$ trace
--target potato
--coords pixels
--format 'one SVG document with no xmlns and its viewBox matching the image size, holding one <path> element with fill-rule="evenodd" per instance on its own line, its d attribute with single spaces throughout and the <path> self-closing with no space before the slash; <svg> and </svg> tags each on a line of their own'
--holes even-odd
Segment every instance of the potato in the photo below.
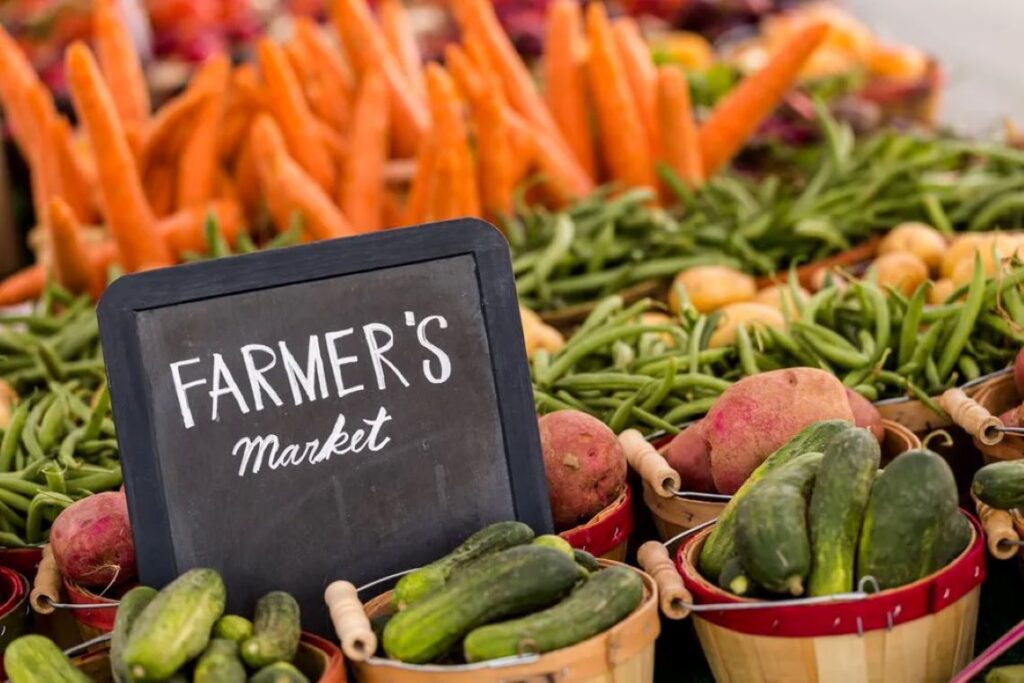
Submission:
<svg viewBox="0 0 1024 683">
<path fill-rule="evenodd" d="M 712 348 L 733 344 L 736 340 L 737 329 L 740 324 L 745 324 L 749 330 L 754 326 L 781 328 L 785 326 L 785 320 L 781 312 L 767 305 L 753 302 L 738 302 L 726 306 L 721 309 L 721 317 L 707 345 Z"/>
<path fill-rule="evenodd" d="M 625 485 L 627 465 L 623 449 L 615 434 L 600 420 L 582 412 L 573 410 L 563 410 L 543 415 L 539 420 L 540 434 L 550 501 L 556 530 L 565 530 L 587 521 L 614 501 L 621 493 Z"/>
<path fill-rule="evenodd" d="M 708 445 L 703 436 L 699 422 L 689 426 L 672 439 L 664 452 L 665 459 L 679 474 L 681 478 L 681 488 L 686 491 L 711 492 L 715 491 L 711 470 L 710 454 L 708 449 Z"/>
<path fill-rule="evenodd" d="M 563 336 L 558 330 L 544 322 L 537 313 L 520 305 L 519 309 L 523 328 L 527 357 L 531 359 L 537 350 L 544 349 L 551 353 L 557 352 L 564 346 L 565 340 Z"/>
<path fill-rule="evenodd" d="M 983 242 L 988 239 L 988 235 L 984 233 L 968 233 L 956 236 L 947 249 L 941 263 L 940 272 L 943 277 L 951 277 L 956 266 L 963 258 L 969 256 L 973 259 L 973 254 Z"/>
<path fill-rule="evenodd" d="M 837 269 L 831 268 L 819 268 L 812 273 L 810 280 L 811 290 L 817 292 L 824 288 L 827 280 L 831 278 L 832 283 L 840 291 L 845 290 L 848 285 L 848 280 L 847 276 Z"/>
<path fill-rule="evenodd" d="M 657 312 L 645 312 L 640 315 L 639 322 L 645 325 L 669 325 L 678 323 L 669 316 L 663 313 Z M 669 332 L 663 332 L 661 333 L 649 333 L 657 336 L 667 347 L 671 348 L 675 346 L 676 342 L 676 338 Z"/>
<path fill-rule="evenodd" d="M 676 286 L 683 286 L 690 301 L 699 312 L 709 312 L 731 303 L 750 300 L 756 293 L 756 286 L 754 278 L 737 270 L 723 266 L 709 265 L 690 268 L 679 273 L 676 277 L 669 296 L 670 309 L 677 315 L 680 311 L 680 303 Z"/>
<path fill-rule="evenodd" d="M 898 252 L 905 252 L 913 254 L 922 260 L 931 271 L 939 268 L 947 248 L 945 238 L 936 229 L 929 225 L 917 222 L 907 222 L 894 227 L 882 240 L 879 246 L 879 253 L 884 254 Z"/>
<path fill-rule="evenodd" d="M 742 379 L 726 390 L 717 400 L 701 423 L 701 431 L 710 448 L 712 476 L 717 490 L 722 493 L 733 494 L 761 462 L 803 428 L 817 421 L 839 418 L 853 423 L 854 417 L 843 384 L 830 373 L 812 368 L 792 368 L 767 372 Z"/>
<path fill-rule="evenodd" d="M 787 310 L 791 316 L 796 317 L 797 309 L 793 294 L 787 284 L 772 285 L 759 291 L 752 301 L 756 303 L 767 305 L 780 311 L 784 312 L 782 301 L 785 301 Z M 809 299 L 810 295 L 807 291 L 798 285 L 796 289 L 796 298 L 800 303 L 804 303 Z"/>
<path fill-rule="evenodd" d="M 1024 256 L 1024 245 L 1019 235 L 1003 233 L 982 233 L 963 235 L 958 237 L 949 248 L 942 262 L 942 276 L 953 278 L 955 283 L 958 270 L 961 276 L 972 269 L 974 265 L 964 266 L 964 263 L 973 264 L 975 251 L 979 253 L 986 275 L 992 276 L 996 271 L 996 254 L 1001 261 L 1015 256 Z"/>
<path fill-rule="evenodd" d="M 1013 367 L 1013 373 L 1019 397 L 1024 397 L 1024 348 L 1016 356 Z"/>
<path fill-rule="evenodd" d="M 0 379 L 0 429 L 5 429 L 8 425 L 13 411 L 18 398 L 17 394 L 10 385 Z"/>
<path fill-rule="evenodd" d="M 948 278 L 943 278 L 934 282 L 927 295 L 927 300 L 928 304 L 935 305 L 942 304 L 953 292 L 957 288 L 952 280 Z"/>
<path fill-rule="evenodd" d="M 917 287 L 928 278 L 928 267 L 920 258 L 910 252 L 891 252 L 879 256 L 871 265 L 869 270 L 875 272 L 879 286 L 892 286 L 908 296 L 912 295 Z"/>
<path fill-rule="evenodd" d="M 884 438 L 884 428 L 881 415 L 875 406 L 868 400 L 860 394 L 852 389 L 846 388 L 847 396 L 856 426 L 865 428 L 870 430 L 877 440 L 881 443 Z"/>
</svg>

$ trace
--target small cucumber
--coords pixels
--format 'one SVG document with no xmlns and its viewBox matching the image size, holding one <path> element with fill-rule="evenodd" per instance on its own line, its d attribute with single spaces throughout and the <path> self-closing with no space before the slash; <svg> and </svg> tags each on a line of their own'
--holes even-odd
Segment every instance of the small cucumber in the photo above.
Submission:
<svg viewBox="0 0 1024 683">
<path fill-rule="evenodd" d="M 403 609 L 425 596 L 442 588 L 454 571 L 477 559 L 508 548 L 529 543 L 534 539 L 534 531 L 528 526 L 518 521 L 506 521 L 492 524 L 475 533 L 447 555 L 402 577 L 396 585 L 392 597 L 392 605 L 399 609 Z"/>
<path fill-rule="evenodd" d="M 230 640 L 239 645 L 252 636 L 254 628 L 252 622 L 243 616 L 231 614 L 228 614 L 221 617 L 214 626 L 212 635 L 216 638 L 221 638 Z"/>
<path fill-rule="evenodd" d="M 238 656 L 238 646 L 234 641 L 223 638 L 214 638 L 200 657 L 196 665 L 192 683 L 245 683 L 247 677 L 245 668 Z"/>
<path fill-rule="evenodd" d="M 549 534 L 536 537 L 531 544 L 549 547 L 565 553 L 570 557 L 574 557 L 574 549 L 567 541 L 558 535 Z"/>
<path fill-rule="evenodd" d="M 389 656 L 404 662 L 421 664 L 434 661 L 456 645 L 467 633 L 484 624 L 506 617 L 545 608 L 568 594 L 585 572 L 573 560 L 560 551 L 541 546 L 522 545 L 479 559 L 460 573 L 458 578 L 394 616 L 384 628 L 383 646 Z M 590 580 L 599 576 L 604 572 L 597 572 Z"/>
<path fill-rule="evenodd" d="M 703 575 L 713 581 L 718 578 L 727 560 L 736 553 L 735 537 L 736 513 L 738 504 L 749 492 L 755 484 L 773 470 L 782 466 L 804 453 L 822 451 L 826 443 L 837 434 L 852 427 L 851 423 L 841 420 L 828 420 L 814 423 L 803 429 L 788 442 L 770 455 L 754 471 L 737 491 L 719 514 L 715 526 L 702 547 L 698 564 L 700 570 Z"/>
<path fill-rule="evenodd" d="M 578 549 L 574 549 L 573 556 L 578 565 L 580 566 L 588 572 L 595 572 L 601 570 L 601 566 L 592 554 L 584 550 Z"/>
<path fill-rule="evenodd" d="M 1024 665 L 1018 664 L 996 668 L 989 671 L 985 676 L 984 683 L 1024 683 Z"/>
<path fill-rule="evenodd" d="M 224 611 L 226 592 L 222 577 L 213 569 L 194 569 L 186 572 L 166 586 L 143 610 L 136 620 L 124 648 L 124 661 L 133 681 L 154 681 L 169 678 L 185 663 L 199 655 L 208 644 L 212 627 Z"/>
<path fill-rule="evenodd" d="M 130 683 L 131 679 L 123 657 L 123 652 L 129 636 L 137 618 L 158 593 L 155 589 L 145 586 L 138 586 L 128 591 L 122 598 L 118 606 L 111 637 L 110 656 L 111 673 L 115 683 Z"/>
<path fill-rule="evenodd" d="M 975 473 L 971 489 L 973 494 L 983 503 L 997 509 L 1006 510 L 1024 506 L 1024 460 L 1012 460 L 985 465 Z"/>
<path fill-rule="evenodd" d="M 736 542 L 738 553 L 746 573 L 759 584 L 770 591 L 798 596 L 803 594 L 805 578 L 810 570 L 811 553 L 807 522 L 807 496 L 823 457 L 822 453 L 805 453 L 760 480 L 741 501 L 737 509 Z"/>
<path fill-rule="evenodd" d="M 277 662 L 261 669 L 250 679 L 250 683 L 309 683 L 309 679 L 293 665 L 287 662 Z"/>
<path fill-rule="evenodd" d="M 756 585 L 747 574 L 738 555 L 729 558 L 718 578 L 718 586 L 738 596 L 748 596 L 753 595 L 756 591 Z"/>
<path fill-rule="evenodd" d="M 300 638 L 300 608 L 294 597 L 284 591 L 274 591 L 263 596 L 256 604 L 253 636 L 244 641 L 241 647 L 241 655 L 246 664 L 255 670 L 277 662 L 287 662 L 293 659 L 297 650 Z"/>
<path fill-rule="evenodd" d="M 849 592 L 854 589 L 856 549 L 864 513 L 881 457 L 878 441 L 867 429 L 853 428 L 838 434 L 826 445 L 820 468 L 813 487 L 808 513 L 808 521 L 813 555 L 808 583 L 809 596 L 821 596 Z"/>
<path fill-rule="evenodd" d="M 474 630 L 465 638 L 463 647 L 467 662 L 478 662 L 526 653 L 543 653 L 573 645 L 604 631 L 613 626 L 633 612 L 643 599 L 643 583 L 636 571 L 625 567 L 612 566 L 596 573 L 574 591 L 569 597 L 550 608 L 516 620 L 484 626 Z"/>
<path fill-rule="evenodd" d="M 964 551 L 970 542 L 973 535 L 973 527 L 966 517 L 958 508 L 950 518 L 943 523 L 940 529 L 940 533 L 935 548 L 935 560 L 934 567 L 938 569 L 947 565 Z"/>
<path fill-rule="evenodd" d="M 76 668 L 53 642 L 45 637 L 37 635 L 25 635 L 8 644 L 3 656 L 4 669 L 10 683 L 90 683 L 91 679 Z"/>
</svg>

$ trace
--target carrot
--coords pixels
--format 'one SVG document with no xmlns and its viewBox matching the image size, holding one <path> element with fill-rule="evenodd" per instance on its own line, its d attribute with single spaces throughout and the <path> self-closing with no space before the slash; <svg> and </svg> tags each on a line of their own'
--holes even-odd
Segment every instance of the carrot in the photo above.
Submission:
<svg viewBox="0 0 1024 683">
<path fill-rule="evenodd" d="M 71 291 L 77 293 L 94 291 L 98 284 L 94 280 L 90 257 L 86 249 L 82 235 L 82 229 L 70 206 L 58 196 L 54 196 L 49 203 L 46 215 L 52 253 L 54 273 L 58 282 Z"/>
<path fill-rule="evenodd" d="M 138 156 L 138 166 L 142 175 L 146 175 L 150 166 L 168 160 L 176 159 L 191 129 L 191 124 L 197 113 L 207 100 L 216 96 L 213 92 L 196 86 L 194 80 L 192 85 L 183 93 L 162 106 L 147 127 Z"/>
<path fill-rule="evenodd" d="M 178 192 L 177 185 L 179 172 L 176 165 L 172 160 L 162 163 L 152 164 L 147 170 L 143 180 L 144 192 L 155 216 L 163 218 L 175 210 Z"/>
<path fill-rule="evenodd" d="M 825 23 L 815 23 L 801 30 L 791 38 L 773 55 L 762 69 L 746 77 L 717 103 L 707 119 L 700 128 L 699 137 L 704 174 L 709 177 L 728 163 L 739 151 L 764 120 L 768 117 L 795 82 L 803 66 L 826 37 L 829 29 Z"/>
<path fill-rule="evenodd" d="M 95 221 L 97 214 L 95 191 L 95 169 L 90 167 L 76 148 L 72 130 L 66 119 L 58 115 L 52 119 L 51 133 L 56 151 L 59 180 L 62 195 L 80 222 L 90 223 Z"/>
<path fill-rule="evenodd" d="M 66 68 L 71 95 L 77 112 L 86 129 L 93 149 L 102 152 L 96 155 L 99 184 L 104 216 L 108 226 L 118 245 L 123 266 L 129 273 L 145 268 L 164 266 L 170 264 L 170 254 L 155 229 L 155 219 L 146 199 L 139 176 L 112 99 L 103 81 L 96 63 L 87 47 L 81 43 L 74 43 L 66 52 Z"/>
<path fill-rule="evenodd" d="M 324 31 L 313 21 L 300 17 L 295 20 L 296 39 L 303 44 L 320 70 L 321 78 L 330 92 L 338 94 L 339 104 L 348 110 L 349 103 L 354 96 L 355 80 L 351 67 L 340 50 L 330 43 Z"/>
<path fill-rule="evenodd" d="M 404 225 L 404 220 L 403 209 L 398 199 L 394 193 L 385 191 L 381 214 L 381 228 L 386 229 L 396 228 Z"/>
<path fill-rule="evenodd" d="M 428 136 L 421 142 L 416 159 L 416 165 L 404 212 L 404 224 L 413 225 L 426 221 L 434 186 L 438 145 L 433 136 Z"/>
<path fill-rule="evenodd" d="M 507 129 L 512 158 L 512 182 L 514 186 L 524 179 L 533 165 L 537 156 L 534 149 L 535 141 L 535 136 L 528 123 L 516 112 L 506 106 L 503 110 L 504 123 Z M 572 175 L 578 177 L 575 168 Z"/>
<path fill-rule="evenodd" d="M 463 48 L 456 43 L 451 43 L 445 47 L 445 65 L 459 90 L 464 98 L 471 101 L 478 98 L 483 88 L 482 77 Z"/>
<path fill-rule="evenodd" d="M 543 177 L 543 186 L 556 204 L 563 205 L 592 192 L 594 188 L 593 181 L 580 168 L 571 157 L 550 139 L 546 131 L 530 129 L 535 162 Z"/>
<path fill-rule="evenodd" d="M 543 52 L 544 56 L 543 66 L 545 101 L 558 127 L 574 155 L 588 175 L 595 177 L 596 166 L 586 90 L 585 55 L 586 49 L 579 6 L 576 0 L 556 0 L 548 6 L 547 29 Z"/>
<path fill-rule="evenodd" d="M 338 203 L 342 212 L 355 229 L 361 232 L 377 231 L 381 228 L 382 206 L 385 192 L 384 168 L 388 158 L 388 92 L 383 76 L 377 73 L 369 73 L 363 80 L 357 96 L 350 135 L 353 146 L 348 155 L 343 171 L 338 196 Z"/>
<path fill-rule="evenodd" d="M 93 38 L 102 73 L 108 85 L 123 126 L 141 128 L 149 116 L 150 106 L 148 90 L 142 66 L 124 18 L 121 14 L 117 0 L 93 0 Z"/>
<path fill-rule="evenodd" d="M 434 62 L 426 67 L 427 90 L 434 130 L 432 134 L 436 136 L 440 151 L 451 151 L 454 159 L 455 174 L 452 185 L 438 185 L 442 194 L 450 195 L 455 206 L 461 207 L 465 215 L 480 215 L 480 205 L 473 160 L 469 150 L 468 135 L 453 81 L 444 68 Z"/>
<path fill-rule="evenodd" d="M 204 204 L 211 199 L 216 188 L 220 162 L 219 138 L 222 128 L 224 108 L 224 100 L 222 96 L 215 95 L 208 99 L 198 113 L 189 138 L 186 142 L 177 162 L 176 207 L 181 208 Z M 220 92 L 226 92 L 228 85 L 228 73 L 224 71 Z"/>
<path fill-rule="evenodd" d="M 286 140 L 289 153 L 311 178 L 324 190 L 333 191 L 336 180 L 335 168 L 328 153 L 319 142 L 315 129 L 315 119 L 302 94 L 300 86 L 281 47 L 268 39 L 262 39 L 258 46 L 259 65 L 265 82 L 269 108 Z"/>
<path fill-rule="evenodd" d="M 641 186 L 654 186 L 653 166 L 648 147 L 636 143 L 647 139 L 638 106 L 631 93 L 627 77 L 618 52 L 604 6 L 599 3 L 591 3 L 586 9 L 586 23 L 591 52 L 588 64 L 588 73 L 591 93 L 595 106 L 601 137 L 603 160 L 611 178 L 628 187 Z"/>
<path fill-rule="evenodd" d="M 42 84 L 35 84 L 28 92 L 28 111 L 31 115 L 32 141 L 31 145 L 32 153 L 30 159 L 33 202 L 38 222 L 45 223 L 51 198 L 61 193 L 60 171 L 54 137 L 52 133 L 56 116 L 56 112 L 49 93 Z"/>
<path fill-rule="evenodd" d="M 703 172 L 698 133 L 691 105 L 688 82 L 681 68 L 671 65 L 666 65 L 658 68 L 657 89 L 657 116 L 660 145 L 659 157 L 683 180 L 695 187 L 703 181 Z"/>
<path fill-rule="evenodd" d="M 426 87 L 423 72 L 423 63 L 416 37 L 411 25 L 402 0 L 381 0 L 378 10 L 380 21 L 385 39 L 394 54 L 412 86 L 420 97 L 425 96 Z"/>
<path fill-rule="evenodd" d="M 632 17 L 620 17 L 612 23 L 612 32 L 627 79 L 643 124 L 651 155 L 655 155 L 657 151 L 656 97 L 657 83 L 657 73 L 650 50 L 641 33 L 638 25 Z"/>
<path fill-rule="evenodd" d="M 239 199 L 246 216 L 251 219 L 256 216 L 260 203 L 261 197 L 259 173 L 253 150 L 253 145 L 247 129 L 247 136 L 243 141 L 233 167 L 234 180 Z"/>
<path fill-rule="evenodd" d="M 292 212 L 297 212 L 304 219 L 304 230 L 312 239 L 324 239 L 355 234 L 345 217 L 337 208 L 331 199 L 288 154 L 282 132 L 268 115 L 261 115 L 253 125 L 252 135 L 259 166 L 263 190 L 272 209 L 275 202 L 279 208 L 286 208 L 288 213 L 286 218 L 280 210 L 273 216 L 280 230 L 287 229 Z M 283 217 L 286 223 L 280 222 Z"/>
<path fill-rule="evenodd" d="M 4 28 L 0 25 L 0 72 L 3 76 L 0 80 L 0 100 L 3 104 L 12 129 L 13 136 L 23 156 L 28 158 L 31 152 L 24 138 L 24 129 L 31 125 L 25 99 L 28 90 L 33 84 L 38 82 L 38 78 L 33 67 L 15 40 Z"/>
<path fill-rule="evenodd" d="M 301 87 L 308 105 L 313 114 L 322 122 L 335 130 L 344 130 L 348 121 L 348 104 L 343 93 L 332 92 L 322 78 L 322 73 L 311 54 L 303 43 L 293 39 L 282 46 Z M 339 109 L 339 94 L 342 106 Z"/>
<path fill-rule="evenodd" d="M 212 213 L 216 219 L 221 235 L 228 244 L 234 244 L 238 237 L 245 228 L 241 208 L 236 202 L 229 200 L 216 200 L 204 204 L 192 206 L 174 213 L 159 221 L 159 230 L 164 240 L 173 253 L 180 255 L 190 252 L 205 253 L 208 247 L 205 229 L 205 224 L 208 214 Z"/>
<path fill-rule="evenodd" d="M 450 188 L 459 183 L 459 177 L 461 170 L 457 152 L 450 148 L 442 148 L 438 156 L 436 166 L 436 181 L 432 186 L 431 195 L 425 221 L 438 221 L 456 218 L 463 216 L 461 199 Z M 428 91 L 430 87 L 428 74 Z"/>
<path fill-rule="evenodd" d="M 476 144 L 479 172 L 478 178 L 482 208 L 487 216 L 497 218 L 512 211 L 516 166 L 513 156 L 511 135 L 504 113 L 506 108 L 498 80 L 488 79 L 474 99 L 471 109 L 476 135 Z"/>
<path fill-rule="evenodd" d="M 46 273 L 44 268 L 37 264 L 22 269 L 0 281 L 0 306 L 11 306 L 39 298 L 43 292 L 46 282 Z"/>
<path fill-rule="evenodd" d="M 410 156 L 415 153 L 420 139 L 430 124 L 429 113 L 400 65 L 396 56 L 392 54 L 380 29 L 374 21 L 366 0 L 331 0 L 330 5 L 333 22 L 359 74 L 364 75 L 371 70 L 379 70 L 384 75 L 389 89 L 393 148 L 398 156 Z"/>
</svg>

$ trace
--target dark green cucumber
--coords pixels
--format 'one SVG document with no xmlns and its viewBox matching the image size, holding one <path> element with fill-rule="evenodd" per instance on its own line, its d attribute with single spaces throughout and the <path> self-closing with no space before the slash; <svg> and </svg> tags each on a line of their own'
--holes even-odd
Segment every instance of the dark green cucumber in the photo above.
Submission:
<svg viewBox="0 0 1024 683">
<path fill-rule="evenodd" d="M 533 539 L 532 544 L 550 547 L 565 553 L 570 557 L 574 557 L 574 549 L 567 541 L 558 535 L 550 534 L 539 536 Z"/>
<path fill-rule="evenodd" d="M 250 680 L 250 683 L 309 683 L 309 679 L 292 664 L 285 662 L 279 662 L 267 666 L 258 671 Z"/>
<path fill-rule="evenodd" d="M 123 651 L 135 622 L 144 609 L 158 594 L 156 590 L 146 586 L 138 586 L 128 591 L 122 598 L 118 606 L 112 631 L 109 657 L 112 677 L 116 683 L 130 683 L 131 679 L 127 668 L 124 663 Z"/>
<path fill-rule="evenodd" d="M 643 599 L 643 583 L 636 571 L 625 567 L 613 566 L 595 573 L 566 599 L 547 609 L 516 620 L 483 626 L 470 632 L 462 645 L 467 662 L 485 661 L 529 652 L 542 653 L 573 645 L 608 629 L 633 612 Z"/>
<path fill-rule="evenodd" d="M 547 607 L 568 594 L 584 573 L 574 560 L 557 550 L 541 546 L 522 545 L 481 558 L 461 572 L 457 579 L 398 613 L 386 625 L 383 635 L 384 649 L 390 657 L 409 663 L 428 663 L 443 655 L 473 629 L 501 618 Z"/>
<path fill-rule="evenodd" d="M 245 668 L 239 657 L 239 650 L 236 641 L 224 638 L 214 638 L 210 642 L 196 664 L 192 683 L 245 683 L 247 676 Z"/>
<path fill-rule="evenodd" d="M 90 683 L 91 679 L 75 667 L 52 641 L 40 635 L 26 635 L 15 640 L 8 645 L 3 655 L 3 664 L 9 683 Z"/>
<path fill-rule="evenodd" d="M 218 573 L 211 569 L 194 569 L 184 573 L 161 590 L 136 619 L 124 648 L 124 661 L 133 681 L 151 681 L 169 678 L 185 663 L 199 655 L 208 643 L 213 625 L 224 612 L 226 593 L 223 581 Z"/>
<path fill-rule="evenodd" d="M 265 595 L 257 602 L 253 624 L 253 635 L 241 644 L 241 657 L 250 668 L 258 669 L 274 663 L 291 661 L 297 651 L 301 633 L 299 605 L 293 596 L 283 591 L 274 591 Z"/>
<path fill-rule="evenodd" d="M 1024 683 L 1024 665 L 1019 664 L 995 668 L 989 671 L 985 676 L 984 683 Z"/>
<path fill-rule="evenodd" d="M 773 470 L 808 452 L 820 452 L 828 441 L 837 434 L 852 427 L 851 423 L 840 420 L 819 421 L 806 427 L 784 445 L 767 457 L 764 462 L 756 468 L 747 480 L 737 491 L 719 514 L 715 526 L 702 547 L 698 563 L 701 574 L 713 581 L 718 578 L 727 560 L 737 552 L 734 537 L 736 521 L 736 508 L 739 503 L 749 492 L 755 483 Z"/>
<path fill-rule="evenodd" d="M 958 509 L 942 524 L 935 548 L 935 569 L 941 568 L 948 564 L 965 550 L 973 536 L 973 527 L 964 514 Z"/>
<path fill-rule="evenodd" d="M 1010 460 L 987 465 L 978 470 L 974 477 L 971 489 L 973 494 L 982 502 L 996 509 L 1007 510 L 1024 506 L 1024 460 Z"/>
<path fill-rule="evenodd" d="M 752 579 L 769 591 L 801 596 L 805 589 L 805 580 L 810 570 L 811 553 L 807 522 L 807 497 L 823 457 L 822 453 L 805 453 L 758 481 L 741 501 L 737 509 L 735 536 L 737 550 L 744 569 Z"/>
<path fill-rule="evenodd" d="M 254 627 L 251 621 L 243 616 L 231 614 L 228 614 L 221 617 L 215 624 L 213 630 L 213 637 L 227 639 L 232 641 L 239 645 L 252 636 Z"/>
<path fill-rule="evenodd" d="M 808 579 L 808 594 L 813 597 L 849 592 L 854 589 L 856 549 L 864 514 L 881 457 L 878 441 L 868 429 L 854 428 L 838 434 L 826 445 L 820 468 L 813 487 L 808 513 L 808 520 L 812 552 L 811 570 Z"/>
<path fill-rule="evenodd" d="M 601 570 L 601 566 L 593 555 L 584 550 L 574 549 L 573 554 L 575 561 L 584 569 L 589 572 L 595 572 Z"/>
<path fill-rule="evenodd" d="M 926 450 L 904 452 L 895 458 L 875 481 L 864 517 L 858 549 L 857 570 L 858 581 L 868 576 L 872 576 L 882 590 L 907 584 L 932 573 L 937 567 L 941 532 L 944 524 L 956 513 L 958 498 L 953 473 L 941 456 Z"/>
<path fill-rule="evenodd" d="M 734 555 L 726 563 L 718 578 L 718 586 L 738 596 L 748 596 L 756 593 L 756 585 L 747 574 L 738 555 Z"/>
</svg>

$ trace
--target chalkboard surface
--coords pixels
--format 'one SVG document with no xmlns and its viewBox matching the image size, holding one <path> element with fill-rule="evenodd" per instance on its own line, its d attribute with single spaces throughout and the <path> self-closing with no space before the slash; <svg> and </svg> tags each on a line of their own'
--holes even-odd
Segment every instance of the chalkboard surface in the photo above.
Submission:
<svg viewBox="0 0 1024 683">
<path fill-rule="evenodd" d="M 99 314 L 141 578 L 147 584 L 162 585 L 187 568 L 202 566 L 219 569 L 227 581 L 230 610 L 249 612 L 258 596 L 272 589 L 288 590 L 300 599 L 306 629 L 330 632 L 321 596 L 328 582 L 342 577 L 359 584 L 431 561 L 487 522 L 520 518 L 542 532 L 551 530 L 543 470 L 507 246 L 500 234 L 482 221 L 463 220 L 166 269 L 120 278 L 101 301 Z"/>
</svg>

